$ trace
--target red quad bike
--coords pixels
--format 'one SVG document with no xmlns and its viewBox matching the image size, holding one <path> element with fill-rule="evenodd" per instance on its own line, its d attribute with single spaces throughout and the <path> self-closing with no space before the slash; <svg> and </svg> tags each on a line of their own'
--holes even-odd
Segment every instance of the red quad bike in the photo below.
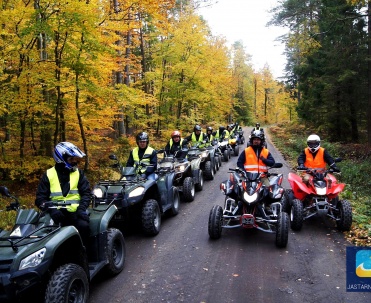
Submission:
<svg viewBox="0 0 371 303">
<path fill-rule="evenodd" d="M 290 213 L 291 229 L 298 231 L 302 228 L 303 221 L 315 215 L 323 217 L 328 217 L 336 221 L 337 228 L 341 231 L 349 231 L 352 224 L 352 210 L 349 201 L 345 200 L 339 200 L 338 195 L 344 190 L 345 183 L 337 183 L 336 178 L 332 174 L 334 171 L 330 168 L 329 170 L 323 169 L 313 169 L 305 168 L 305 172 L 310 175 L 308 185 L 305 184 L 300 176 L 294 173 L 289 173 L 288 180 L 291 186 L 292 190 L 286 190 L 286 196 L 283 203 L 284 210 Z M 335 162 L 341 162 L 340 157 Z"/>
<path fill-rule="evenodd" d="M 269 190 L 265 188 L 261 181 L 262 174 L 246 172 L 239 168 L 234 169 L 229 169 L 230 173 L 230 178 L 219 185 L 222 193 L 226 195 L 224 206 L 216 205 L 210 210 L 208 225 L 208 231 L 210 239 L 220 239 L 223 228 L 238 228 L 240 227 L 250 229 L 255 228 L 268 233 L 275 233 L 276 237 L 275 242 L 277 247 L 286 247 L 288 241 L 289 223 L 289 217 L 287 213 L 282 211 L 281 199 L 284 197 L 285 190 L 282 186 L 283 174 L 272 173 L 268 172 L 266 176 L 270 177 L 270 185 Z M 282 167 L 282 163 L 277 163 L 271 168 L 278 168 Z"/>
</svg>

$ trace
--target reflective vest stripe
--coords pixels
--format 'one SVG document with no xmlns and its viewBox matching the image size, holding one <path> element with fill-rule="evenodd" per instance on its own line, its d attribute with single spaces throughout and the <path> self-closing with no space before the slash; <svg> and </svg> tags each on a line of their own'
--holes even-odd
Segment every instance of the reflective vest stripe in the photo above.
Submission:
<svg viewBox="0 0 371 303">
<path fill-rule="evenodd" d="M 140 158 L 139 160 L 139 147 L 135 147 L 137 148 L 134 148 L 132 154 L 133 154 L 133 158 L 135 162 L 140 162 L 148 164 L 150 163 L 150 158 L 146 158 L 141 160 Z M 145 151 L 143 155 L 144 158 L 144 155 L 151 155 L 153 153 L 154 149 L 148 146 Z M 147 168 L 143 168 L 137 173 L 145 173 L 146 169 Z"/>
<path fill-rule="evenodd" d="M 251 146 L 245 149 L 245 159 L 244 168 L 246 171 L 253 172 L 266 172 L 268 171 L 268 167 L 266 166 L 262 160 L 258 159 L 256 154 L 253 148 Z M 264 147 L 261 151 L 260 155 L 264 157 L 265 158 L 267 158 L 269 154 L 268 150 Z"/>
<path fill-rule="evenodd" d="M 50 186 L 50 199 L 53 201 L 59 201 L 67 203 L 72 203 L 72 205 L 67 205 L 66 207 L 69 212 L 74 212 L 76 211 L 80 201 L 80 196 L 78 190 L 78 183 L 80 175 L 79 174 L 79 170 L 70 173 L 70 190 L 66 197 L 63 196 L 61 187 L 56 169 L 53 167 L 48 169 L 46 173 L 49 180 Z"/>
<path fill-rule="evenodd" d="M 310 151 L 309 148 L 305 148 L 306 162 L 305 160 L 304 166 L 308 168 L 321 168 L 325 169 L 326 167 L 326 163 L 324 160 L 324 148 L 320 147 L 315 157 L 313 159 L 313 155 Z"/>
</svg>

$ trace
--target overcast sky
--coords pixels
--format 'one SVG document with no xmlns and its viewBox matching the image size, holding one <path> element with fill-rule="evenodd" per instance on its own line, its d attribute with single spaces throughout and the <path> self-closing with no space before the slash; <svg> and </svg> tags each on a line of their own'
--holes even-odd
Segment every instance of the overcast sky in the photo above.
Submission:
<svg viewBox="0 0 371 303">
<path fill-rule="evenodd" d="M 218 2 L 211 7 L 201 9 L 197 12 L 205 18 L 208 22 L 214 36 L 225 36 L 230 45 L 239 40 L 243 42 L 246 52 L 252 56 L 252 63 L 255 70 L 260 70 L 267 62 L 275 78 L 283 76 L 283 72 L 286 61 L 284 53 L 284 45 L 280 42 L 274 39 L 287 32 L 287 29 L 276 27 L 266 27 L 267 22 L 272 18 L 267 11 L 277 5 L 278 0 L 218 0 Z"/>
</svg>

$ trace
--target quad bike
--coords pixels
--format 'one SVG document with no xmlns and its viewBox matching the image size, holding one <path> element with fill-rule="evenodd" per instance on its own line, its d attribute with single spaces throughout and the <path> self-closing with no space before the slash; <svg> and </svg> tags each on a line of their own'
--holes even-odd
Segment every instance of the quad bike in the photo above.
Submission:
<svg viewBox="0 0 371 303">
<path fill-rule="evenodd" d="M 197 143 L 190 147 L 188 154 L 188 158 L 194 163 L 197 158 L 200 158 L 200 168 L 202 171 L 203 175 L 205 178 L 205 180 L 213 180 L 215 175 L 216 169 L 216 162 L 214 148 L 212 145 L 211 148 L 204 146 L 206 147 L 200 147 L 200 143 Z M 202 142 L 203 145 L 206 145 L 206 142 Z"/>
<path fill-rule="evenodd" d="M 130 227 L 139 223 L 145 235 L 154 236 L 160 232 L 162 215 L 169 211 L 174 216 L 178 214 L 180 202 L 179 193 L 177 187 L 173 185 L 174 171 L 161 172 L 155 180 L 149 180 L 142 175 L 136 172 L 142 168 L 146 168 L 146 172 L 154 172 L 154 166 L 141 162 L 136 163 L 134 167 L 125 167 L 121 166 L 115 154 L 108 157 L 115 162 L 110 166 L 118 170 L 120 174 L 119 180 L 101 180 L 94 186 L 93 193 L 100 204 L 107 204 L 114 198 L 118 211 L 113 219 L 115 223 L 119 228 Z M 142 160 L 147 157 L 145 155 Z"/>
<path fill-rule="evenodd" d="M 159 150 L 158 153 L 159 154 L 163 153 L 163 158 L 159 161 L 158 166 L 158 172 L 160 173 L 170 171 L 174 171 L 173 184 L 178 190 L 181 195 L 182 200 L 186 202 L 192 202 L 195 197 L 195 186 L 191 164 L 187 157 L 188 149 L 178 151 L 173 155 L 167 155 L 165 150 Z"/>
<path fill-rule="evenodd" d="M 291 186 L 292 190 L 287 190 L 286 196 L 283 203 L 285 210 L 290 213 L 291 229 L 298 231 L 302 228 L 303 222 L 313 216 L 317 215 L 321 217 L 328 217 L 335 221 L 339 231 L 349 231 L 352 224 L 352 210 L 349 201 L 345 200 L 339 200 L 338 196 L 343 190 L 346 184 L 342 183 L 338 183 L 335 177 L 332 173 L 335 172 L 330 168 L 329 170 L 323 169 L 311 169 L 307 168 L 301 169 L 297 171 L 305 171 L 309 176 L 309 180 L 307 184 L 303 182 L 302 177 L 294 173 L 289 173 L 288 180 Z M 340 157 L 334 161 L 341 162 Z"/>
<path fill-rule="evenodd" d="M 219 152 L 222 156 L 222 158 L 226 163 L 231 157 L 231 149 L 229 144 L 228 139 L 220 139 L 218 143 L 218 147 L 217 147 Z"/>
<path fill-rule="evenodd" d="M 54 223 L 48 212 L 31 209 L 22 209 L 16 197 L 12 196 L 6 187 L 0 186 L 0 193 L 11 200 L 5 211 L 16 211 L 15 225 L 9 230 L 1 230 L 0 235 L 0 302 L 88 302 L 89 296 L 89 283 L 100 271 L 112 276 L 121 272 L 124 266 L 126 254 L 125 242 L 122 233 L 117 229 L 112 227 L 112 219 L 118 209 L 111 203 L 101 206 L 93 201 L 93 206 L 87 209 L 90 219 L 90 238 L 88 246 L 84 247 L 79 233 L 74 226 L 61 226 Z M 72 203 L 50 201 L 50 208 L 65 208 Z"/>
<path fill-rule="evenodd" d="M 220 239 L 223 228 L 246 228 L 250 229 L 255 228 L 264 232 L 276 234 L 275 243 L 277 247 L 286 247 L 288 241 L 289 223 L 289 218 L 287 213 L 283 211 L 280 201 L 284 195 L 284 190 L 281 185 L 283 178 L 283 174 L 271 173 L 267 173 L 267 177 L 271 176 L 269 189 L 265 188 L 261 181 L 262 173 L 257 173 L 245 172 L 243 169 L 238 168 L 234 169 L 229 169 L 230 173 L 229 179 L 220 184 L 220 189 L 226 196 L 224 204 L 224 208 L 219 205 L 213 206 L 209 214 L 208 229 L 210 239 Z M 282 167 L 282 163 L 277 163 L 271 168 L 278 168 Z"/>
<path fill-rule="evenodd" d="M 223 155 L 219 147 L 219 144 L 218 139 L 213 139 L 213 142 L 212 140 L 211 144 L 212 148 L 214 149 L 216 166 L 217 170 L 219 170 L 222 165 L 222 161 Z M 207 147 L 210 149 L 211 147 Z"/>
<path fill-rule="evenodd" d="M 231 149 L 231 154 L 235 156 L 238 156 L 239 154 L 239 145 L 237 141 L 237 138 L 235 137 L 230 137 L 229 142 L 228 140 L 230 151 Z"/>
<path fill-rule="evenodd" d="M 203 183 L 204 179 L 211 180 L 214 178 L 214 169 L 213 164 L 211 161 L 210 152 L 205 147 L 199 148 L 200 144 L 205 144 L 205 142 L 197 143 L 190 146 L 187 156 L 192 165 L 192 169 L 196 186 L 196 190 L 199 191 L 203 189 Z"/>
<path fill-rule="evenodd" d="M 236 139 L 238 144 L 240 145 L 245 143 L 245 139 L 243 130 L 241 129 L 240 129 L 236 131 Z"/>
</svg>

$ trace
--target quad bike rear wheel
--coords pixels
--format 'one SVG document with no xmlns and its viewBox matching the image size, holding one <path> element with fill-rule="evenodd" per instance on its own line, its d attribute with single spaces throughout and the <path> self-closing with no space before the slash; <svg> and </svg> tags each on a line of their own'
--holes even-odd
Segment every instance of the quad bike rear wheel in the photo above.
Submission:
<svg viewBox="0 0 371 303">
<path fill-rule="evenodd" d="M 337 222 L 337 227 L 339 231 L 349 231 L 351 227 L 352 223 L 352 211 L 351 206 L 348 200 L 339 200 L 338 204 L 337 205 L 338 214 L 336 224 Z"/>
<path fill-rule="evenodd" d="M 237 144 L 234 148 L 234 156 L 238 156 L 239 154 L 239 147 Z"/>
<path fill-rule="evenodd" d="M 170 210 L 172 216 L 176 216 L 179 212 L 180 204 L 180 198 L 178 189 L 174 186 L 172 187 L 173 193 L 173 201 L 172 206 Z"/>
<path fill-rule="evenodd" d="M 85 272 L 82 267 L 76 264 L 69 263 L 61 266 L 52 274 L 51 278 L 48 283 L 45 295 L 45 302 L 59 303 L 60 302 L 83 303 L 88 302 L 89 296 L 89 284 L 87 276 Z"/>
<path fill-rule="evenodd" d="M 290 214 L 291 210 L 291 206 L 293 198 L 294 198 L 292 189 L 286 189 L 284 192 L 284 193 L 281 200 L 282 210 L 287 213 Z"/>
<path fill-rule="evenodd" d="M 223 208 L 219 205 L 214 205 L 209 214 L 208 229 L 209 237 L 212 239 L 219 239 L 221 236 L 222 231 L 223 213 Z"/>
<path fill-rule="evenodd" d="M 281 212 L 278 216 L 277 220 L 276 233 L 276 239 L 275 243 L 277 247 L 282 248 L 283 248 L 287 246 L 289 229 L 289 217 L 287 213 L 285 212 Z"/>
<path fill-rule="evenodd" d="M 195 185 L 192 177 L 186 177 L 183 182 L 183 192 L 182 190 L 183 200 L 186 202 L 191 202 L 194 200 L 195 196 Z"/>
<path fill-rule="evenodd" d="M 109 228 L 107 231 L 107 245 L 106 252 L 107 250 L 108 263 L 105 267 L 105 271 L 108 275 L 113 276 L 119 274 L 123 270 L 125 262 L 126 254 L 126 248 L 124 238 L 120 230 L 113 228 Z"/>
<path fill-rule="evenodd" d="M 290 223 L 291 229 L 297 231 L 301 230 L 303 223 L 303 206 L 302 202 L 298 199 L 294 199 L 292 202 L 290 216 Z"/>
<path fill-rule="evenodd" d="M 229 158 L 229 152 L 226 148 L 226 150 L 224 150 L 223 155 L 223 160 L 226 162 L 228 162 Z"/>
<path fill-rule="evenodd" d="M 199 174 L 198 178 L 199 180 L 199 184 L 198 182 L 195 186 L 196 191 L 201 191 L 203 190 L 204 178 L 202 170 L 199 170 Z"/>
<path fill-rule="evenodd" d="M 159 233 L 161 226 L 161 213 L 160 208 L 157 201 L 153 199 L 148 199 L 150 200 L 145 201 L 142 208 L 142 227 L 143 231 L 146 235 L 153 236 L 157 235 Z"/>
</svg>

